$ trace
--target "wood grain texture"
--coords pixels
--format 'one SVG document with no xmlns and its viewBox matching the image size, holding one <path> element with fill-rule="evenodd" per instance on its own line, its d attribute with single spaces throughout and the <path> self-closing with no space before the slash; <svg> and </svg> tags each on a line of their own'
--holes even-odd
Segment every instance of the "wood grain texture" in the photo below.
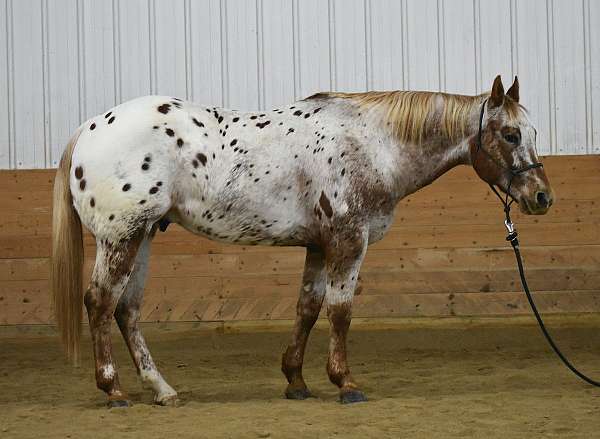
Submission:
<svg viewBox="0 0 600 439">
<path fill-rule="evenodd" d="M 485 184 L 477 179 L 471 169 L 459 167 L 437 182 L 401 202 L 397 209 L 395 222 L 384 239 L 370 247 L 361 274 L 353 315 L 360 317 L 475 316 L 528 314 L 529 310 L 520 286 L 511 248 L 505 243 L 501 209 Z M 174 225 L 165 233 L 159 233 L 154 242 L 142 315 L 142 321 L 198 321 L 288 319 L 293 318 L 304 258 L 304 249 L 223 245 L 195 236 Z M 529 281 L 542 311 L 548 313 L 600 312 L 600 156 L 545 157 L 545 166 L 557 193 L 557 202 L 548 215 L 541 217 L 524 216 L 515 211 L 513 218 L 518 227 Z M 2 218 L 0 225 L 0 324 L 41 324 L 53 322 L 49 294 L 49 267 L 53 170 L 0 171 Z M 91 272 L 95 250 L 93 236 L 85 233 L 86 276 Z"/>
</svg>

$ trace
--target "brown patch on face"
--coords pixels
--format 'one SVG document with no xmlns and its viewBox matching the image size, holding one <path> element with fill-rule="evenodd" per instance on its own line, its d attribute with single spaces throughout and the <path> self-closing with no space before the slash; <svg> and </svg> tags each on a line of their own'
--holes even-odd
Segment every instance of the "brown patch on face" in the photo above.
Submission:
<svg viewBox="0 0 600 439">
<path fill-rule="evenodd" d="M 204 166 L 206 165 L 207 159 L 206 155 L 202 153 L 198 153 L 196 156 L 199 162 Z"/>
<path fill-rule="evenodd" d="M 319 200 L 319 203 L 321 207 L 321 208 L 327 217 L 331 218 L 333 215 L 333 210 L 332 208 L 329 200 L 322 190 Z"/>
<path fill-rule="evenodd" d="M 512 159 L 511 151 L 503 145 L 499 145 L 498 132 L 501 127 L 501 123 L 497 120 L 490 120 L 487 125 L 482 134 L 482 146 L 492 157 L 488 156 L 484 151 L 478 150 L 478 143 L 477 134 L 470 139 L 470 146 L 472 161 L 475 170 L 481 179 L 490 184 L 497 185 L 506 189 L 508 168 L 510 168 Z"/>
</svg>

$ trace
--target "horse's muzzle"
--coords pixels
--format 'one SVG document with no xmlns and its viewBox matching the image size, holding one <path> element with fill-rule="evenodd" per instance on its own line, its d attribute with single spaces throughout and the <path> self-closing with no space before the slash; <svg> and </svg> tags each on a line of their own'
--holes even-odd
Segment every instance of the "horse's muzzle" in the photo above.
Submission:
<svg viewBox="0 0 600 439">
<path fill-rule="evenodd" d="M 522 212 L 529 215 L 542 215 L 547 213 L 549 209 L 552 205 L 554 200 L 554 196 L 551 190 L 537 190 L 532 198 L 528 199 L 524 197 L 520 200 L 519 205 Z"/>
</svg>

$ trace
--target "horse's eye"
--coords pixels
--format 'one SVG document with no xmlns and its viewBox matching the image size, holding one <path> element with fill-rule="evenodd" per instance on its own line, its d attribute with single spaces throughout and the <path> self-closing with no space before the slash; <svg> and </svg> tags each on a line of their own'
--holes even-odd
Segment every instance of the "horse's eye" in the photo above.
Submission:
<svg viewBox="0 0 600 439">
<path fill-rule="evenodd" d="M 515 134 L 505 134 L 504 136 L 504 140 L 509 143 L 514 145 L 518 145 L 520 142 L 520 136 L 519 136 Z"/>
</svg>

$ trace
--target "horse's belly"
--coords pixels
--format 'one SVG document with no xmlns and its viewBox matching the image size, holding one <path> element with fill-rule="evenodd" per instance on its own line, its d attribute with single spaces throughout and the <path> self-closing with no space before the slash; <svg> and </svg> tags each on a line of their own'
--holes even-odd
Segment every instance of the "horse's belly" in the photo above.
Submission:
<svg viewBox="0 0 600 439">
<path fill-rule="evenodd" d="M 168 215 L 170 220 L 179 224 L 190 232 L 218 241 L 243 245 L 301 245 L 306 244 L 306 229 L 304 216 L 297 210 L 285 208 L 259 201 L 242 193 L 218 191 L 208 195 L 205 191 L 202 195 L 191 192 L 177 201 Z"/>
</svg>

